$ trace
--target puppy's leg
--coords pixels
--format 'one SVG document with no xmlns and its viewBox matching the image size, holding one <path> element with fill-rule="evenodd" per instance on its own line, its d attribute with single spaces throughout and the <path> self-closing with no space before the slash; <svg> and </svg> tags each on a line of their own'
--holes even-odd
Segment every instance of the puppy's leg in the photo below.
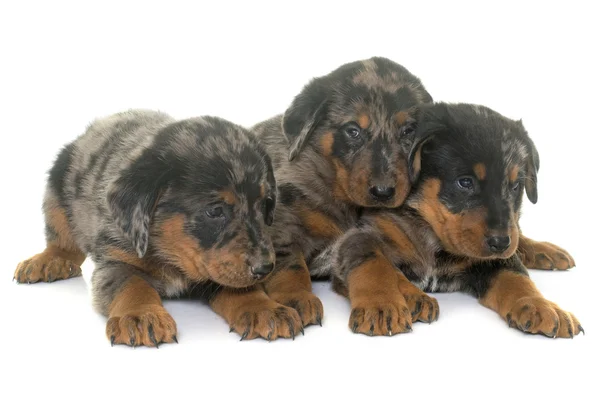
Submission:
<svg viewBox="0 0 600 397">
<path fill-rule="evenodd" d="M 550 337 L 572 337 L 583 331 L 582 326 L 574 315 L 562 309 L 556 304 L 544 298 L 528 275 L 518 257 L 514 256 L 508 260 L 497 261 L 475 264 L 467 273 L 471 286 L 478 296 L 481 304 L 495 311 L 506 320 L 509 326 L 517 328 L 524 332 L 536 334 L 540 333 Z"/>
<path fill-rule="evenodd" d="M 332 255 L 333 269 L 335 275 L 334 288 L 349 297 L 352 307 L 349 325 L 352 331 L 369 335 L 390 335 L 411 331 L 413 321 L 422 321 L 431 322 L 439 317 L 439 306 L 436 299 L 429 296 L 412 284 L 393 264 L 384 252 L 399 254 L 401 246 L 394 244 L 384 245 L 378 234 L 385 230 L 368 229 L 363 230 L 357 229 L 347 232 Z"/>
<path fill-rule="evenodd" d="M 530 269 L 553 270 L 566 270 L 575 267 L 575 262 L 571 255 L 565 250 L 553 244 L 546 242 L 539 242 L 526 237 L 521 234 L 519 240 L 519 244 L 517 252 L 525 266 Z"/>
<path fill-rule="evenodd" d="M 224 288 L 218 291 L 210 301 L 210 305 L 214 311 L 225 319 L 230 326 L 230 330 L 238 333 L 242 340 L 261 337 L 270 341 L 277 338 L 294 338 L 300 332 L 304 333 L 302 321 L 296 310 L 278 303 L 269 297 L 261 287 L 252 287 L 248 289 L 238 289 Z"/>
<path fill-rule="evenodd" d="M 49 282 L 74 277 L 81 275 L 81 265 L 84 261 L 86 256 L 77 245 L 74 239 L 65 208 L 61 206 L 51 187 L 48 187 L 44 201 L 44 209 L 46 229 L 46 240 L 47 246 L 44 251 L 18 264 L 13 277 L 20 283 L 35 283 L 41 281 Z"/>
<path fill-rule="evenodd" d="M 92 287 L 94 304 L 97 310 L 108 317 L 106 328 L 106 334 L 111 344 L 126 344 L 132 346 L 144 345 L 158 347 L 159 343 L 177 342 L 177 330 L 175 321 L 163 306 L 159 294 L 153 285 L 154 280 L 133 265 L 111 258 L 103 258 L 98 264 L 92 276 Z"/>
<path fill-rule="evenodd" d="M 276 268 L 273 274 L 264 282 L 265 289 L 270 298 L 281 304 L 296 309 L 302 320 L 303 325 L 317 324 L 321 325 L 323 316 L 323 307 L 321 301 L 312 293 L 312 285 L 310 275 L 306 263 L 302 254 L 296 251 L 289 252 L 278 252 L 276 259 Z"/>
</svg>

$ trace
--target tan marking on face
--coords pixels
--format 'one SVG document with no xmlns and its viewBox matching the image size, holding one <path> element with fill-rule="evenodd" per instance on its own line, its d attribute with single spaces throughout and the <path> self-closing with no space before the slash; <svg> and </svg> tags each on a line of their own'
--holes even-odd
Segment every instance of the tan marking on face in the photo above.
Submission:
<svg viewBox="0 0 600 397">
<path fill-rule="evenodd" d="M 266 191 L 266 183 L 265 185 L 264 183 L 260 185 L 260 197 L 263 198 L 265 197 Z"/>
<path fill-rule="evenodd" d="M 184 229 L 185 220 L 183 215 L 176 215 L 162 222 L 159 228 L 159 235 L 155 240 L 154 244 L 158 251 L 159 255 L 166 258 L 182 271 L 190 278 L 196 281 L 204 281 L 210 278 L 209 274 L 205 268 L 206 254 L 199 246 L 196 240 L 188 235 Z"/>
<path fill-rule="evenodd" d="M 485 235 L 487 231 L 486 222 L 486 210 L 482 208 L 480 209 L 475 209 L 456 214 L 451 213 L 439 199 L 439 194 L 441 187 L 441 181 L 438 179 L 429 179 L 423 185 L 421 192 L 421 197 L 418 203 L 413 204 L 426 221 L 429 223 L 447 251 L 459 255 L 463 255 L 475 257 L 480 257 L 487 256 L 484 252 Z"/>
<path fill-rule="evenodd" d="M 220 192 L 219 191 L 219 195 L 223 200 L 224 202 L 230 205 L 233 205 L 238 201 L 234 192 L 230 190 L 224 190 Z"/>
<path fill-rule="evenodd" d="M 335 179 L 333 189 L 333 195 L 336 199 L 344 201 L 350 200 L 348 195 L 349 187 L 349 177 L 348 172 L 345 167 L 338 159 L 334 159 L 333 162 L 335 173 Z"/>
<path fill-rule="evenodd" d="M 410 116 L 408 112 L 404 111 L 400 111 L 402 112 L 397 112 L 394 117 L 398 125 L 401 126 L 405 124 L 408 120 Z"/>
<path fill-rule="evenodd" d="M 485 164 L 481 163 L 477 163 L 473 168 L 475 174 L 477 178 L 481 181 L 485 180 L 486 176 L 486 168 Z"/>
<path fill-rule="evenodd" d="M 512 166 L 509 172 L 509 180 L 511 184 L 516 182 L 520 170 L 519 166 L 515 165 L 513 166 Z"/>
<path fill-rule="evenodd" d="M 326 132 L 322 137 L 320 141 L 321 149 L 323 155 L 327 157 L 331 155 L 333 150 L 332 148 L 334 141 L 334 137 L 332 132 Z"/>
<path fill-rule="evenodd" d="M 361 113 L 358 117 L 358 122 L 359 126 L 363 129 L 365 129 L 369 126 L 370 122 L 370 120 L 369 116 L 365 113 Z"/>
<path fill-rule="evenodd" d="M 321 212 L 305 208 L 302 208 L 299 212 L 303 222 L 311 235 L 323 238 L 332 239 L 342 235 L 342 232 L 338 225 L 328 216 Z"/>
</svg>

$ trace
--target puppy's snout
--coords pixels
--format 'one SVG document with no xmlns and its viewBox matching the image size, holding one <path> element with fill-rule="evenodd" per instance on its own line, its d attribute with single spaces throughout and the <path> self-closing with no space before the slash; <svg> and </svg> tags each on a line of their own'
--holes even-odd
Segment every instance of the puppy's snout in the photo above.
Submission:
<svg viewBox="0 0 600 397">
<path fill-rule="evenodd" d="M 491 236 L 487 238 L 487 243 L 489 248 L 491 252 L 496 253 L 501 253 L 505 251 L 509 248 L 511 241 L 510 236 L 506 235 L 500 236 Z"/>
<path fill-rule="evenodd" d="M 274 268 L 274 263 L 272 262 L 262 262 L 251 266 L 251 272 L 255 278 L 260 279 L 264 278 L 272 272 Z"/>
<path fill-rule="evenodd" d="M 394 196 L 395 192 L 395 188 L 393 186 L 379 185 L 375 185 L 377 186 L 372 186 L 369 190 L 370 195 L 375 199 L 379 201 L 388 201 Z"/>
</svg>

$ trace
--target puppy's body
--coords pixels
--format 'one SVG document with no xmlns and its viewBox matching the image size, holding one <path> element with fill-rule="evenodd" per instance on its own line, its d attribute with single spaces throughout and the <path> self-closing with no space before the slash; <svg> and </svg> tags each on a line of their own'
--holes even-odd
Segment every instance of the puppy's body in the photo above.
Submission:
<svg viewBox="0 0 600 397">
<path fill-rule="evenodd" d="M 276 187 L 270 160 L 256 139 L 246 130 L 221 118 L 205 117 L 177 121 L 162 112 L 134 110 L 97 120 L 90 125 L 86 132 L 62 150 L 50 172 L 44 201 L 47 247 L 45 251 L 19 264 L 14 276 L 18 282 L 52 281 L 80 275 L 80 266 L 88 254 L 96 265 L 92 278 L 93 302 L 99 312 L 109 317 L 106 335 L 115 343 L 152 345 L 175 340 L 175 323 L 162 306 L 161 297 L 177 297 L 193 293 L 205 296 L 213 308 L 227 320 L 233 328 L 246 337 L 269 336 L 293 336 L 301 327 L 297 313 L 271 301 L 257 285 L 273 270 L 274 252 L 266 227 L 271 224 L 276 200 Z"/>
<path fill-rule="evenodd" d="M 581 326 L 575 317 L 544 298 L 530 279 L 517 251 L 520 232 L 518 223 L 523 193 L 533 202 L 537 201 L 536 178 L 539 162 L 537 150 L 521 123 L 510 120 L 483 106 L 434 104 L 424 106 L 417 130 L 415 149 L 410 158 L 414 168 L 420 169 L 420 176 L 403 207 L 391 210 L 366 209 L 358 226 L 349 231 L 315 260 L 315 266 L 329 267 L 333 263 L 334 289 L 350 298 L 353 308 L 349 324 L 353 331 L 373 335 L 388 335 L 409 331 L 413 321 L 431 322 L 439 316 L 438 303 L 423 292 L 467 292 L 479 298 L 481 303 L 499 313 L 511 325 L 515 325 L 523 331 L 570 338 L 581 331 Z"/>
<path fill-rule="evenodd" d="M 298 308 L 305 324 L 321 323 L 322 305 L 311 292 L 310 275 L 317 277 L 327 275 L 331 269 L 312 266 L 312 259 L 357 222 L 363 207 L 395 207 L 402 203 L 410 188 L 410 177 L 406 158 L 411 148 L 418 104 L 430 102 L 431 97 L 418 79 L 402 66 L 384 58 L 372 58 L 343 65 L 327 75 L 312 80 L 294 100 L 284 114 L 254 126 L 253 130 L 258 136 L 273 160 L 280 198 L 272 234 L 278 265 L 274 276 L 265 283 L 268 294 L 278 302 Z"/>
</svg>

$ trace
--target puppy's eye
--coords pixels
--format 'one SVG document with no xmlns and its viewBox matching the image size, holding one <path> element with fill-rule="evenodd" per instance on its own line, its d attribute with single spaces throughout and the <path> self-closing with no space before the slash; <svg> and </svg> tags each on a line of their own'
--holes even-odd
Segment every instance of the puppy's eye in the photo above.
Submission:
<svg viewBox="0 0 600 397">
<path fill-rule="evenodd" d="M 410 126 L 405 126 L 407 127 L 403 127 L 401 131 L 403 136 L 407 136 L 412 135 L 415 131 L 414 127 Z"/>
<path fill-rule="evenodd" d="M 456 180 L 457 185 L 462 189 L 468 190 L 472 190 L 474 187 L 474 179 L 471 177 L 461 177 Z"/>
<path fill-rule="evenodd" d="M 220 206 L 214 206 L 209 208 L 205 210 L 205 212 L 208 217 L 211 218 L 218 218 L 223 217 L 223 208 Z"/>
<path fill-rule="evenodd" d="M 518 181 L 516 182 L 511 186 L 512 190 L 516 192 L 516 190 L 517 192 L 520 186 L 520 182 Z"/>
<path fill-rule="evenodd" d="M 359 137 L 361 133 L 361 130 L 359 126 L 353 123 L 344 126 L 343 129 L 345 134 L 349 137 L 353 139 L 355 139 Z"/>
</svg>

